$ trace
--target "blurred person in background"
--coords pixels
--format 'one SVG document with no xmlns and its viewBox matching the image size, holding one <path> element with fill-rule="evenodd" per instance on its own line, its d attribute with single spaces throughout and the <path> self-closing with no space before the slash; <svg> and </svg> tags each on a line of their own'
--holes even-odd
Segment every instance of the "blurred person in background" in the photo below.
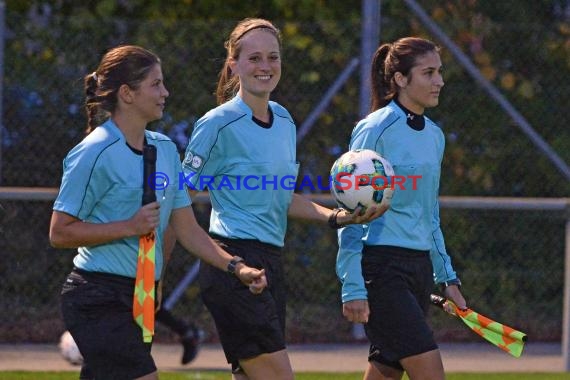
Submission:
<svg viewBox="0 0 570 380">
<path fill-rule="evenodd" d="M 155 317 L 157 322 L 163 324 L 178 335 L 183 348 L 183 352 L 181 358 L 181 364 L 185 365 L 188 364 L 194 360 L 198 354 L 203 333 L 195 324 L 176 317 L 170 311 L 161 307 L 157 312 Z"/>
<path fill-rule="evenodd" d="M 187 192 L 178 190 L 175 185 L 156 191 L 159 200 L 141 207 L 143 177 L 143 149 L 146 144 L 154 145 L 157 151 L 156 170 L 175 180 L 181 171 L 180 158 L 175 145 L 167 136 L 146 130 L 147 123 L 161 118 L 168 93 L 164 83 L 160 59 L 153 53 L 138 46 L 127 45 L 113 48 L 104 55 L 96 71 L 84 77 L 88 123 L 87 136 L 69 152 L 64 161 L 62 183 L 53 208 L 49 233 L 50 243 L 57 248 L 79 248 L 73 260 L 74 268 L 62 286 L 61 309 L 66 329 L 71 333 L 84 359 L 80 378 L 114 380 L 135 379 L 158 380 L 157 368 L 151 355 L 151 342 L 143 341 L 143 330 L 133 318 L 133 302 L 140 236 L 155 233 L 155 273 L 149 273 L 157 283 L 161 278 L 164 263 L 162 250 L 163 234 L 168 225 L 172 226 L 175 235 L 184 248 L 222 271 L 230 270 L 253 293 L 260 293 L 267 285 L 264 271 L 234 262 L 234 258 L 213 242 L 196 221 Z M 158 303 L 160 294 L 149 296 Z"/>
<path fill-rule="evenodd" d="M 438 106 L 440 92 L 444 84 L 439 49 L 433 42 L 420 38 L 409 37 L 381 45 L 374 55 L 371 74 L 372 94 L 372 113 L 358 123 L 353 130 L 349 146 L 350 150 L 370 148 L 389 160 L 398 176 L 419 176 L 416 189 L 397 189 L 394 193 L 390 209 L 381 217 L 368 224 L 347 226 L 338 231 L 339 249 L 337 260 L 337 273 L 342 284 L 343 315 L 350 321 L 365 324 L 365 331 L 370 343 L 369 365 L 364 375 L 364 380 L 401 379 L 405 371 L 411 380 L 427 379 L 443 380 L 445 376 L 440 352 L 426 319 L 434 282 L 442 285 L 445 295 L 463 309 L 467 307 L 460 290 L 460 283 L 446 250 L 440 224 L 438 199 L 441 167 L 445 141 L 441 129 L 424 114 L 425 109 Z"/>
</svg>

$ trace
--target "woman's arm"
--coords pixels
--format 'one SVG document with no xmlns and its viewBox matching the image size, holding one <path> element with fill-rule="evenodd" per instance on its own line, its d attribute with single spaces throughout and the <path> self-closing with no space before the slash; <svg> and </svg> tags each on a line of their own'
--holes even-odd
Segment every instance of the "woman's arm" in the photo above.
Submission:
<svg viewBox="0 0 570 380">
<path fill-rule="evenodd" d="M 311 201 L 307 198 L 294 192 L 291 204 L 288 211 L 288 215 L 294 218 L 307 219 L 324 222 L 328 222 L 332 215 L 337 224 L 342 226 L 350 224 L 360 224 L 367 223 L 379 217 L 387 211 L 390 206 L 374 207 L 369 207 L 364 214 L 360 215 L 360 209 L 356 209 L 355 212 L 351 213 L 343 209 L 334 218 L 333 213 L 335 211 Z"/>
<path fill-rule="evenodd" d="M 189 206 L 173 210 L 171 217 L 170 222 L 175 232 L 176 238 L 183 247 L 198 257 L 221 270 L 226 271 L 233 257 L 214 242 L 196 221 L 192 208 Z M 243 284 L 248 285 L 253 293 L 260 293 L 267 286 L 267 282 L 264 269 L 259 270 L 248 266 L 242 262 L 236 265 L 235 273 Z"/>
<path fill-rule="evenodd" d="M 169 223 L 163 235 L 163 262 L 164 260 L 163 275 L 164 273 L 164 268 L 166 268 L 167 264 L 170 260 L 171 254 L 174 249 L 176 243 L 176 239 L 175 232 L 172 226 Z"/>
<path fill-rule="evenodd" d="M 81 246 L 88 246 L 102 244 L 127 237 L 144 235 L 152 231 L 159 226 L 159 202 L 154 202 L 142 207 L 134 216 L 127 220 L 105 223 L 93 223 L 85 222 L 63 212 L 53 211 L 50 224 L 49 237 L 51 245 L 56 248 L 75 248 Z"/>
<path fill-rule="evenodd" d="M 163 235 L 163 247 L 162 251 L 163 255 L 163 264 L 160 278 L 156 292 L 157 306 L 156 311 L 160 310 L 162 305 L 163 285 L 165 277 L 167 267 L 170 260 L 171 254 L 174 249 L 176 242 L 176 238 L 174 230 L 169 223 Z"/>
</svg>

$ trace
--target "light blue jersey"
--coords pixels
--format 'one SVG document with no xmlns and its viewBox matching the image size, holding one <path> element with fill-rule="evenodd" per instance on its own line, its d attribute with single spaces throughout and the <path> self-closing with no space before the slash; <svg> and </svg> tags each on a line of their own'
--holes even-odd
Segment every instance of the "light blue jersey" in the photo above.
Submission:
<svg viewBox="0 0 570 380">
<path fill-rule="evenodd" d="M 198 190 L 208 189 L 212 204 L 212 211 L 210 219 L 210 232 L 227 238 L 252 239 L 278 246 L 283 246 L 287 223 L 287 214 L 292 198 L 299 166 L 296 161 L 296 130 L 295 125 L 288 111 L 277 103 L 270 101 L 269 106 L 273 116 L 273 123 L 265 128 L 254 121 L 251 108 L 237 95 L 231 100 L 208 112 L 196 122 L 185 156 L 183 167 L 187 180 Z"/>
<path fill-rule="evenodd" d="M 142 206 L 143 162 L 142 153 L 136 153 L 127 144 L 123 134 L 113 122 L 110 120 L 95 129 L 80 143 L 70 151 L 64 161 L 64 170 L 61 187 L 53 208 L 56 211 L 63 212 L 89 223 L 105 223 L 130 219 Z M 156 170 L 169 179 L 167 186 L 157 186 L 156 195 L 160 205 L 160 225 L 157 230 L 155 279 L 159 280 L 163 264 L 162 245 L 162 237 L 172 210 L 191 205 L 190 198 L 185 190 L 180 190 L 177 183 L 181 169 L 180 157 L 174 143 L 167 137 L 161 134 L 145 130 L 146 143 L 157 146 Z M 79 247 L 78 252 L 73 261 L 75 266 L 86 271 L 103 272 L 134 278 L 136 273 L 139 237 L 134 236 L 99 245 Z"/>
<path fill-rule="evenodd" d="M 366 225 L 350 225 L 338 231 L 339 249 L 337 260 L 337 273 L 342 283 L 342 302 L 368 298 L 361 272 L 361 258 L 363 245 L 387 245 L 419 250 L 429 250 L 434 270 L 434 281 L 438 283 L 457 278 L 446 250 L 444 240 L 440 225 L 438 197 L 441 168 L 445 142 L 441 129 L 426 117 L 424 129 L 419 130 L 413 129 L 406 123 L 406 113 L 393 101 L 386 106 L 372 113 L 358 123 L 352 134 L 349 149 L 370 149 L 379 153 L 391 163 L 397 176 L 403 176 L 407 179 L 403 184 L 405 190 L 396 186 L 390 209 L 381 217 Z"/>
</svg>

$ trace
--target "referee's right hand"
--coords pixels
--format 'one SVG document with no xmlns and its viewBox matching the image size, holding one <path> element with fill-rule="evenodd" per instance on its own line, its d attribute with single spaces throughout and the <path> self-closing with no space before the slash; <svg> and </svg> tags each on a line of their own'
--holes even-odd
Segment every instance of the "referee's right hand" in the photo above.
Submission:
<svg viewBox="0 0 570 380">
<path fill-rule="evenodd" d="M 160 220 L 160 203 L 155 201 L 141 207 L 137 212 L 130 220 L 131 225 L 133 230 L 133 235 L 137 236 L 144 235 L 153 231 L 158 227 Z"/>
</svg>

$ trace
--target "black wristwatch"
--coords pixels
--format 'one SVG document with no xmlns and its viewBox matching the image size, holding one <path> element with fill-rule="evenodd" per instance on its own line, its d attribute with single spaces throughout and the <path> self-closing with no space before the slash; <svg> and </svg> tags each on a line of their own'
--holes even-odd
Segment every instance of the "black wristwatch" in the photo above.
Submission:
<svg viewBox="0 0 570 380">
<path fill-rule="evenodd" d="M 335 229 L 339 229 L 343 227 L 343 226 L 338 223 L 337 220 L 338 214 L 343 210 L 340 208 L 335 208 L 331 213 L 328 219 L 328 224 L 330 228 Z"/>
<path fill-rule="evenodd" d="M 227 268 L 227 272 L 233 274 L 235 274 L 236 267 L 238 263 L 245 263 L 245 260 L 242 258 L 238 256 L 234 256 L 230 261 L 228 264 Z"/>
<path fill-rule="evenodd" d="M 449 286 L 454 285 L 459 286 L 457 287 L 461 288 L 461 282 L 459 278 L 454 278 L 456 279 L 449 280 L 442 283 L 441 282 L 442 290 L 444 290 Z"/>
</svg>

